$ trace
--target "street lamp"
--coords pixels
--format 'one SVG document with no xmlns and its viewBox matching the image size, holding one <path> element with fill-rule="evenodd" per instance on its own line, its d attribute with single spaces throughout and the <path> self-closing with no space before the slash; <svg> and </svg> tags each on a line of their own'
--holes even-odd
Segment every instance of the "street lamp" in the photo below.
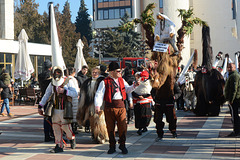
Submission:
<svg viewBox="0 0 240 160">
<path fill-rule="evenodd" d="M 96 29 L 96 36 L 94 40 L 94 48 L 96 48 L 98 54 L 99 64 L 100 66 L 101 62 L 102 58 L 103 58 L 103 54 L 101 54 L 101 49 L 103 49 L 103 37 L 102 33 L 100 29 Z"/>
</svg>

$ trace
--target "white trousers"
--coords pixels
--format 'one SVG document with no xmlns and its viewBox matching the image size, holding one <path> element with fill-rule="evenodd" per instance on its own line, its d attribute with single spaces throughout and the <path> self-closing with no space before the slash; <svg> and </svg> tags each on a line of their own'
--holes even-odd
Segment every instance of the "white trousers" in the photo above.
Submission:
<svg viewBox="0 0 240 160">
<path fill-rule="evenodd" d="M 72 133 L 72 128 L 70 123 L 65 119 L 63 118 L 64 110 L 54 109 L 53 115 L 52 118 L 52 125 L 54 133 L 55 139 L 55 144 L 58 144 L 59 146 L 59 147 L 63 148 L 63 130 L 66 134 L 66 137 L 70 140 L 76 139 L 75 138 L 75 136 L 73 132 Z"/>
</svg>

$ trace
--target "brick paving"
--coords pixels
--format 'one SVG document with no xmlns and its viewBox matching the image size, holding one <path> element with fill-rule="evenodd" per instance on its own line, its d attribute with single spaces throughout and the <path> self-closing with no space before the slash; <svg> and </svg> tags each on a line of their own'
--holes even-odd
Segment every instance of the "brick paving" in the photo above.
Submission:
<svg viewBox="0 0 240 160">
<path fill-rule="evenodd" d="M 111 155 L 107 155 L 108 145 L 108 141 L 104 144 L 96 144 L 91 141 L 91 133 L 85 133 L 83 129 L 76 135 L 77 139 L 77 145 L 75 150 L 71 149 L 69 144 L 64 148 L 64 152 L 59 154 L 50 154 L 48 151 L 56 145 L 52 142 L 44 143 L 43 128 L 42 124 L 43 120 L 43 117 L 37 114 L 37 106 L 28 106 L 22 105 L 20 106 L 11 106 L 11 112 L 15 115 L 14 118 L 4 117 L 0 117 L 0 132 L 3 132 L 0 136 L 0 160 L 39 160 L 57 159 L 72 160 L 79 159 L 83 160 L 98 159 L 130 159 L 134 160 L 151 159 L 240 159 L 240 138 L 229 138 L 225 136 L 232 132 L 232 124 L 230 115 L 226 106 L 222 107 L 220 115 L 217 117 L 196 117 L 192 112 L 177 111 L 178 121 L 177 128 L 178 138 L 174 139 L 168 129 L 168 124 L 166 123 L 164 130 L 164 137 L 162 141 L 156 142 L 154 141 L 157 136 L 154 122 L 151 122 L 148 128 L 149 131 L 144 133 L 140 136 L 135 132 L 137 131 L 134 127 L 134 123 L 130 123 L 128 126 L 127 141 L 127 147 L 130 152 L 126 155 L 121 154 L 119 149 L 116 148 L 117 152 Z"/>
</svg>

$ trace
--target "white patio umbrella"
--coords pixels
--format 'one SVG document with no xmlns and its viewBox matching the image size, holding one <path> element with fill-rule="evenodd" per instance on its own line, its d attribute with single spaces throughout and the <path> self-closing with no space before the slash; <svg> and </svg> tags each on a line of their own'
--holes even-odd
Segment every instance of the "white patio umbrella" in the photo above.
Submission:
<svg viewBox="0 0 240 160">
<path fill-rule="evenodd" d="M 26 81 L 30 79 L 31 78 L 31 74 L 35 71 L 34 70 L 28 51 L 28 37 L 25 30 L 23 29 L 22 29 L 18 37 L 19 41 L 19 49 L 16 62 L 14 74 L 15 79 L 17 79 L 21 78 L 21 80 L 25 80 Z"/>
<path fill-rule="evenodd" d="M 54 3 L 50 2 L 50 9 L 49 7 L 50 13 L 50 19 L 51 37 L 51 41 L 52 55 L 52 59 L 53 73 L 54 73 L 56 69 L 60 69 L 62 73 L 60 78 L 56 79 L 55 80 L 53 77 L 52 82 L 54 86 L 59 86 L 63 84 L 64 80 L 63 75 L 64 71 L 66 68 L 62 54 L 62 51 L 60 46 L 59 41 L 55 16 L 53 4 Z"/>
<path fill-rule="evenodd" d="M 51 40 L 52 56 L 52 66 L 56 66 L 61 67 L 62 70 L 65 70 L 66 68 L 66 66 L 63 59 L 61 47 L 59 43 L 59 41 L 57 27 L 56 23 L 54 10 L 53 3 L 50 3 L 50 20 L 51 36 Z"/>
<path fill-rule="evenodd" d="M 83 68 L 81 67 L 85 65 L 88 66 L 83 55 L 83 49 L 84 45 L 82 41 L 80 40 L 82 39 L 79 39 L 77 45 L 76 44 L 77 48 L 77 52 L 75 61 L 74 68 L 76 69 L 76 73 L 77 73 Z"/>
</svg>

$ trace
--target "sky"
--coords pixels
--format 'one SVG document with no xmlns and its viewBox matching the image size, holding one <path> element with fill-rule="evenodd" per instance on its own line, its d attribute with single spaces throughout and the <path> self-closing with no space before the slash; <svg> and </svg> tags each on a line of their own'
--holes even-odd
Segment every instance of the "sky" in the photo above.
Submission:
<svg viewBox="0 0 240 160">
<path fill-rule="evenodd" d="M 59 6 L 59 11 L 62 12 L 63 8 L 64 5 L 67 0 L 48 0 L 50 1 L 46 0 L 35 0 L 36 3 L 39 3 L 39 7 L 38 12 L 42 15 L 44 11 L 48 12 L 48 8 L 47 7 L 49 2 L 53 2 L 54 7 L 58 2 Z M 77 15 L 77 14 L 79 10 L 81 0 L 68 0 L 68 1 L 70 4 L 70 9 L 72 17 L 71 18 L 72 22 L 75 22 Z M 91 16 L 92 14 L 92 0 L 85 0 L 86 7 L 88 10 L 88 12 Z"/>
</svg>

